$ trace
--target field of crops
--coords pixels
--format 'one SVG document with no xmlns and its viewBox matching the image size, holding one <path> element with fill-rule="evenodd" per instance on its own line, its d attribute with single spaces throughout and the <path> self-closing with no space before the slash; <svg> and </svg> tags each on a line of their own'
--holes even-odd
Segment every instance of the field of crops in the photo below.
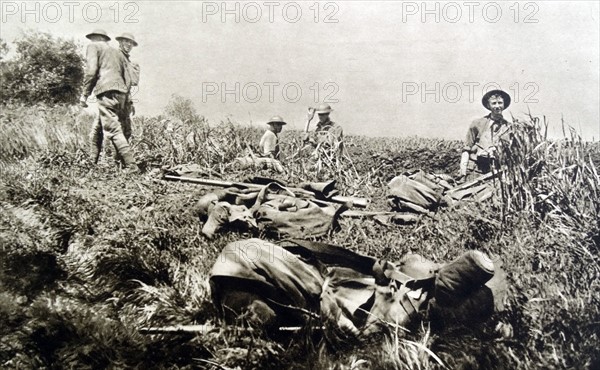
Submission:
<svg viewBox="0 0 600 370">
<path fill-rule="evenodd" d="M 544 122 L 533 118 L 518 125 L 517 134 L 501 154 L 507 172 L 495 197 L 486 203 L 465 203 L 443 209 L 411 226 L 385 226 L 370 220 L 342 219 L 342 231 L 318 239 L 376 257 L 398 260 L 407 252 L 416 252 L 439 263 L 448 261 L 473 248 L 500 258 L 508 275 L 509 292 L 506 310 L 483 323 L 430 325 L 426 318 L 420 327 L 407 335 L 343 349 L 331 349 L 319 333 L 307 330 L 274 340 L 256 332 L 226 330 L 180 335 L 149 335 L 138 332 L 142 327 L 215 322 L 215 311 L 211 304 L 207 276 L 218 253 L 229 242 L 250 236 L 236 232 L 224 233 L 209 241 L 201 233 L 202 225 L 194 211 L 194 202 L 208 190 L 193 184 L 166 182 L 151 175 L 153 169 L 187 163 L 197 163 L 218 179 L 241 180 L 255 173 L 231 165 L 235 157 L 259 140 L 262 128 L 228 122 L 207 124 L 200 116 L 185 122 L 164 117 L 135 117 L 132 144 L 144 174 L 131 175 L 114 167 L 109 152 L 97 167 L 91 164 L 87 154 L 87 135 L 93 118 L 70 107 L 41 107 L 3 106 L 0 113 L 0 369 L 82 368 L 263 369 L 269 368 L 362 369 L 596 369 L 600 368 L 600 205 L 600 144 L 580 142 L 575 135 L 552 141 L 544 137 Z M 370 209 L 386 210 L 385 183 L 405 171 L 418 170 L 456 175 L 462 143 L 415 138 L 380 138 L 348 137 L 345 156 L 338 158 L 301 152 L 300 132 L 282 132 L 285 174 L 258 173 L 294 184 L 309 180 L 337 179 L 342 194 L 372 198 Z"/>
</svg>

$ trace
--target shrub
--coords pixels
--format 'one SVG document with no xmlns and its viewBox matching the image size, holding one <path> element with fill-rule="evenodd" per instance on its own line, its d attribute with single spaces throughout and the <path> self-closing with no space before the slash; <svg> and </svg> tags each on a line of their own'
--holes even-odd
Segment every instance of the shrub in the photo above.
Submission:
<svg viewBox="0 0 600 370">
<path fill-rule="evenodd" d="M 167 105 L 164 110 L 164 113 L 168 116 L 181 120 L 182 122 L 191 121 L 198 121 L 202 119 L 198 115 L 193 103 L 190 98 L 186 98 L 177 94 L 172 94 L 170 99 Z"/>
<path fill-rule="evenodd" d="M 16 55 L 8 60 L 0 59 L 1 84 L 0 99 L 3 103 L 10 101 L 22 102 L 27 104 L 44 103 L 54 104 L 59 103 L 75 103 L 80 95 L 84 72 L 84 61 L 81 55 L 79 46 L 72 40 L 56 38 L 49 34 L 35 31 L 27 33 L 20 39 L 15 42 L 16 48 Z M 5 42 L 1 49 L 6 50 Z"/>
</svg>

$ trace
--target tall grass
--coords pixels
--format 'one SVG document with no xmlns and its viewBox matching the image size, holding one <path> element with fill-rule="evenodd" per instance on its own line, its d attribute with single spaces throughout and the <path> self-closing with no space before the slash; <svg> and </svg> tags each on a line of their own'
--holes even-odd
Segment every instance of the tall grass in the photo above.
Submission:
<svg viewBox="0 0 600 370">
<path fill-rule="evenodd" d="M 585 143 L 574 131 L 570 131 L 570 136 L 560 140 L 551 141 L 546 138 L 547 122 L 531 116 L 528 122 L 515 122 L 507 141 L 501 148 L 500 163 L 504 166 L 504 170 L 501 183 L 505 212 L 528 210 L 543 217 L 565 217 L 581 222 L 587 219 L 596 220 L 600 219 L 600 178 L 591 156 L 598 154 L 598 144 Z"/>
<path fill-rule="evenodd" d="M 29 107 L 16 105 L 12 106 L 4 105 L 0 112 L 0 118 L 3 140 L 0 149 L 0 160 L 4 161 L 24 158 L 40 152 L 74 152 L 86 147 L 86 138 L 88 127 L 83 121 L 89 121 L 92 117 L 86 117 L 85 113 L 78 117 L 73 109 L 67 106 L 60 106 L 51 108 L 44 105 Z"/>
<path fill-rule="evenodd" d="M 226 243 L 249 235 L 227 233 L 207 242 L 192 208 L 195 200 L 207 190 L 192 185 L 162 182 L 148 176 L 130 177 L 111 165 L 91 166 L 87 157 L 87 135 L 93 117 L 62 107 L 25 108 L 13 106 L 1 109 L 0 152 L 0 367 L 5 368 L 135 368 L 308 368 L 354 369 L 523 368 L 597 368 L 600 357 L 597 346 L 600 314 L 598 195 L 598 165 L 600 149 L 571 136 L 562 140 L 548 140 L 543 122 L 533 119 L 518 124 L 500 157 L 504 172 L 495 202 L 458 204 L 412 226 L 388 227 L 372 221 L 344 219 L 341 231 L 321 239 L 368 255 L 396 260 L 408 252 L 416 252 L 441 263 L 452 259 L 469 249 L 477 248 L 503 260 L 510 284 L 506 311 L 481 324 L 427 323 L 408 334 L 341 350 L 330 348 L 318 332 L 305 331 L 292 338 L 270 339 L 259 333 L 219 330 L 193 335 L 140 335 L 139 327 L 213 322 L 215 318 L 206 282 L 213 261 Z M 402 171 L 421 169 L 435 172 L 456 173 L 461 143 L 414 138 L 384 139 L 348 137 L 344 158 L 335 161 L 321 153 L 303 152 L 299 132 L 283 131 L 281 140 L 287 174 L 258 173 L 292 182 L 337 177 L 342 191 L 381 199 L 373 204 L 383 208 L 383 184 Z M 240 180 L 257 172 L 237 169 L 228 164 L 261 137 L 262 130 L 229 122 L 209 123 L 198 117 L 184 123 L 170 117 L 135 117 L 132 142 L 137 160 L 155 168 L 196 162 L 222 178 Z"/>
</svg>

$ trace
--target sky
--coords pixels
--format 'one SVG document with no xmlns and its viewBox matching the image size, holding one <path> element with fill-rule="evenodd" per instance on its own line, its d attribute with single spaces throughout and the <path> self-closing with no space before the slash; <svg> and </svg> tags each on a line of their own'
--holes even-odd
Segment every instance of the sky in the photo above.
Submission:
<svg viewBox="0 0 600 370">
<path fill-rule="evenodd" d="M 134 94 L 138 114 L 153 115 L 161 113 L 173 93 L 190 98 L 199 113 L 215 124 L 223 120 L 262 125 L 272 116 L 281 115 L 288 123 L 288 128 L 304 129 L 307 108 L 327 101 L 334 108 L 330 118 L 343 126 L 347 134 L 392 137 L 416 136 L 450 139 L 463 139 L 471 121 L 488 113 L 480 100 L 485 91 L 500 87 L 512 96 L 512 104 L 504 114 L 523 118 L 528 112 L 549 120 L 551 136 L 562 137 L 561 119 L 571 125 L 586 140 L 600 140 L 600 2 L 596 1 L 318 1 L 25 1 L 3 1 L 0 5 L 0 36 L 10 43 L 29 29 L 45 31 L 61 37 L 72 38 L 84 48 L 89 41 L 84 36 L 96 28 L 104 28 L 113 38 L 123 32 L 133 33 L 140 45 L 132 51 L 132 59 L 141 65 L 140 87 Z"/>
</svg>

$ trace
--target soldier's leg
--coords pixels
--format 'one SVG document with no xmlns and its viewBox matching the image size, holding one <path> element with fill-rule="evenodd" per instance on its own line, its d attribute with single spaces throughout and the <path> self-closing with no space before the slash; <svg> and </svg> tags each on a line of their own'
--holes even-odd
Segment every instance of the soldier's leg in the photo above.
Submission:
<svg viewBox="0 0 600 370">
<path fill-rule="evenodd" d="M 125 103 L 124 108 L 119 114 L 119 120 L 121 124 L 121 128 L 124 136 L 128 143 L 130 143 L 130 139 L 132 134 L 131 121 L 130 115 L 131 113 L 131 103 L 128 99 Z M 118 152 L 115 152 L 114 157 L 115 162 L 120 163 L 122 162 L 122 159 Z"/>
<path fill-rule="evenodd" d="M 112 142 L 116 151 L 122 160 L 124 167 L 137 167 L 135 163 L 131 149 L 123 133 L 121 123 L 119 119 L 123 114 L 126 94 L 114 91 L 110 91 L 100 95 L 98 101 L 102 125 L 106 134 L 106 138 Z"/>
<path fill-rule="evenodd" d="M 130 142 L 130 141 L 132 134 L 132 122 L 130 117 L 128 115 L 124 120 L 122 127 L 124 135 L 127 141 Z"/>
<path fill-rule="evenodd" d="M 119 117 L 119 121 L 121 122 L 121 126 L 123 134 L 129 144 L 132 134 L 132 130 L 131 109 L 132 105 L 131 101 L 127 100 L 125 104 L 125 109 L 121 113 Z M 115 162 L 121 163 L 122 159 L 117 152 L 115 155 Z"/>
<path fill-rule="evenodd" d="M 132 135 L 132 122 L 131 118 L 132 106 L 132 102 L 128 99 L 130 99 L 128 95 L 125 104 L 124 109 L 120 118 L 122 125 L 122 130 L 125 137 L 129 143 Z"/>
<path fill-rule="evenodd" d="M 90 148 L 90 155 L 94 163 L 97 164 L 99 159 L 102 148 L 103 140 L 103 130 L 100 117 L 100 112 L 92 124 L 92 127 L 89 138 Z"/>
</svg>

